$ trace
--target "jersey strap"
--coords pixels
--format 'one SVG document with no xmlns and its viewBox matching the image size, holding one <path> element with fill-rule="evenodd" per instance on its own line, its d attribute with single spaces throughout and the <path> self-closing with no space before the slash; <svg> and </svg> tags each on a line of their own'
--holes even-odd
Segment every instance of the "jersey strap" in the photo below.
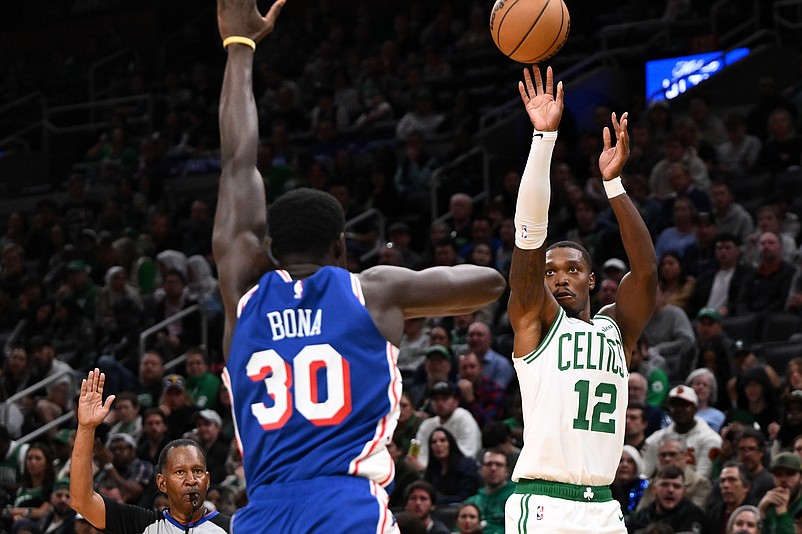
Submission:
<svg viewBox="0 0 802 534">
<path fill-rule="evenodd" d="M 551 343 L 565 315 L 565 313 L 562 307 L 558 307 L 558 312 L 557 316 L 546 334 L 538 347 L 533 352 L 528 355 L 523 357 L 523 360 L 527 363 L 531 363 L 541 355 Z"/>
</svg>

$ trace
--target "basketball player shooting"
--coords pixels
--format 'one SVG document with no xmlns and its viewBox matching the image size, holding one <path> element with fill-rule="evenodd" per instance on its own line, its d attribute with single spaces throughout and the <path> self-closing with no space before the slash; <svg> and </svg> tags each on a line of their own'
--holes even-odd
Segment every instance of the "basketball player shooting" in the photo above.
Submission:
<svg viewBox="0 0 802 534">
<path fill-rule="evenodd" d="M 357 275 L 345 271 L 344 213 L 333 196 L 308 188 L 283 194 L 267 210 L 263 180 L 256 168 L 258 136 L 257 112 L 252 89 L 253 56 L 257 43 L 271 32 L 285 0 L 278 0 L 263 18 L 252 0 L 217 0 L 220 35 L 228 52 L 219 110 L 222 166 L 213 242 L 225 312 L 224 352 L 228 361 L 223 376 L 229 390 L 247 486 L 248 505 L 238 510 L 232 523 L 233 533 L 306 533 L 311 532 L 398 533 L 398 527 L 388 509 L 386 487 L 393 482 L 394 465 L 386 446 L 397 424 L 402 384 L 396 363 L 405 318 L 467 314 L 499 298 L 505 287 L 505 278 L 493 269 L 469 265 L 433 268 L 418 272 L 394 266 L 376 266 Z M 270 246 L 279 268 L 272 270 L 263 245 L 267 226 L 270 230 Z"/>
<path fill-rule="evenodd" d="M 515 214 L 516 240 L 510 274 L 509 318 L 514 331 L 514 361 L 522 396 L 524 421 L 524 446 L 512 477 L 519 484 L 506 504 L 506 533 L 542 532 L 557 533 L 625 533 L 626 529 L 618 502 L 612 499 L 609 487 L 614 478 L 623 446 L 624 419 L 628 398 L 628 364 L 630 355 L 655 306 L 657 274 L 655 252 L 649 232 L 621 183 L 620 174 L 630 154 L 626 112 L 620 120 L 612 113 L 615 143 L 607 127 L 603 133 L 604 148 L 598 160 L 608 198 L 618 221 L 631 268 L 621 281 L 615 302 L 603 308 L 595 317 L 590 316 L 590 292 L 596 282 L 588 252 L 580 245 L 566 240 L 545 247 L 550 193 L 550 161 L 563 108 L 564 95 L 561 81 L 554 91 L 553 72 L 548 67 L 544 84 L 538 65 L 533 66 L 534 81 L 527 68 L 518 89 L 535 131 L 520 187 Z"/>
</svg>

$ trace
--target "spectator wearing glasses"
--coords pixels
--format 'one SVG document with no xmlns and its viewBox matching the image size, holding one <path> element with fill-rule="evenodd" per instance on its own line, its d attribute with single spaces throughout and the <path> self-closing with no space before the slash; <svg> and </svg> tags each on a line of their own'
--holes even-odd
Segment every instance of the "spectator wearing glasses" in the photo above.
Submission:
<svg viewBox="0 0 802 534">
<path fill-rule="evenodd" d="M 483 454 L 480 472 L 484 485 L 479 489 L 478 493 L 466 499 L 465 503 L 470 503 L 476 505 L 485 521 L 484 534 L 504 534 L 504 509 L 507 498 L 513 493 L 516 486 L 510 479 L 510 469 L 505 452 L 497 448 L 490 448 Z"/>
<path fill-rule="evenodd" d="M 763 460 L 766 452 L 765 445 L 765 439 L 762 432 L 754 428 L 746 427 L 737 437 L 735 441 L 735 447 L 738 460 L 745 468 L 750 486 L 746 501 L 752 503 L 758 503 L 768 491 L 774 487 L 774 480 L 771 474 L 764 466 Z"/>
</svg>

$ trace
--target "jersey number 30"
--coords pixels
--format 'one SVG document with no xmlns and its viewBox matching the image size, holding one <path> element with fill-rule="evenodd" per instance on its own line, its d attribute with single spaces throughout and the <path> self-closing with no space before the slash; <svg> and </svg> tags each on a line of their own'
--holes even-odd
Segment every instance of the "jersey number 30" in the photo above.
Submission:
<svg viewBox="0 0 802 534">
<path fill-rule="evenodd" d="M 616 422 L 613 414 L 616 408 L 617 390 L 614 384 L 602 382 L 596 386 L 594 394 L 594 404 L 592 414 L 592 420 L 588 421 L 588 411 L 590 384 L 588 380 L 580 380 L 575 383 L 574 389 L 579 395 L 579 403 L 577 416 L 573 421 L 573 429 L 607 433 L 615 433 L 615 426 Z"/>
<path fill-rule="evenodd" d="M 327 426 L 339 424 L 351 411 L 350 369 L 347 360 L 331 346 L 327 344 L 305 346 L 292 360 L 292 366 L 272 349 L 257 352 L 251 355 L 246 368 L 249 378 L 255 382 L 263 381 L 269 397 L 274 401 L 270 408 L 264 403 L 255 403 L 251 405 L 252 412 L 264 430 L 272 430 L 282 427 L 292 415 L 293 407 L 305 418 L 316 426 Z M 318 378 L 320 369 L 325 369 L 327 398 L 321 402 L 318 397 Z M 294 390 L 295 399 L 290 389 Z"/>
</svg>

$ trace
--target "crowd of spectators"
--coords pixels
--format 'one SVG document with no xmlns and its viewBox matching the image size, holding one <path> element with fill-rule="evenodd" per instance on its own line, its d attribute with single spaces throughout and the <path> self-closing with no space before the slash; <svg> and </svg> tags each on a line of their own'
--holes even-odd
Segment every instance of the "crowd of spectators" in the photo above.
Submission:
<svg viewBox="0 0 802 534">
<path fill-rule="evenodd" d="M 85 148 L 60 200 L 41 199 L 32 210 L 11 212 L 0 234 L 0 330 L 4 348 L 0 384 L 2 401 L 51 376 L 48 385 L 0 404 L 0 503 L 6 506 L 0 529 L 34 532 L 62 519 L 73 423 L 63 422 L 28 444 L 16 440 L 73 410 L 78 380 L 97 365 L 107 374 L 106 391 L 118 395 L 95 449 L 97 491 L 109 498 L 150 507 L 165 505 L 155 494 L 153 472 L 159 452 L 169 440 L 189 435 L 206 450 L 213 485 L 209 505 L 231 514 L 241 502 L 244 482 L 222 370 L 222 313 L 211 246 L 214 193 L 192 190 L 179 200 L 163 193 L 175 177 L 219 171 L 215 120 L 221 70 L 199 61 L 186 70 L 130 72 L 117 81 L 116 95 L 156 94 L 155 109 L 124 105 L 113 109 L 110 129 Z M 699 90 L 681 113 L 663 100 L 631 111 L 632 156 L 622 178 L 654 237 L 659 263 L 658 307 L 632 358 L 625 448 L 613 488 L 632 532 L 730 532 L 763 522 L 770 532 L 791 532 L 802 503 L 802 349 L 784 366 L 768 361 L 761 348 L 773 342 L 785 344 L 802 325 L 801 202 L 787 193 L 802 182 L 802 89 L 776 86 L 767 74 L 759 98 L 738 109 L 720 110 Z M 485 94 L 459 83 L 457 56 L 493 52 L 482 3 L 465 10 L 443 1 L 434 12 L 415 1 L 392 17 L 392 31 L 382 40 L 370 31 L 371 13 L 358 10 L 353 25 L 346 25 L 329 10 L 304 15 L 256 54 L 255 83 L 263 137 L 258 160 L 271 199 L 302 185 L 328 191 L 341 202 L 349 220 L 374 207 L 383 215 L 384 228 L 370 221 L 349 228 L 349 268 L 358 271 L 379 263 L 416 269 L 467 262 L 490 266 L 507 275 L 514 239 L 512 219 L 520 176 L 519 162 L 508 162 L 493 180 L 491 195 L 478 204 L 472 198 L 482 187 L 470 174 L 447 186 L 448 215 L 443 222 L 420 217 L 421 207 L 428 206 L 431 171 L 472 147 Z M 470 315 L 406 321 L 398 361 L 404 380 L 400 421 L 390 446 L 397 472 L 391 503 L 405 529 L 423 521 L 429 532 L 503 532 L 503 504 L 514 486 L 509 480 L 522 444 L 520 396 L 511 361 L 512 337 L 504 298 Z M 595 311 L 611 302 L 628 266 L 596 166 L 601 135 L 566 128 L 554 152 L 549 240 L 572 239 L 589 249 L 596 269 Z M 200 309 L 153 332 L 140 353 L 139 334 L 195 304 Z M 609 108 L 598 105 L 598 130 L 608 123 Z M 311 49 L 302 56 L 296 42 Z"/>
</svg>

